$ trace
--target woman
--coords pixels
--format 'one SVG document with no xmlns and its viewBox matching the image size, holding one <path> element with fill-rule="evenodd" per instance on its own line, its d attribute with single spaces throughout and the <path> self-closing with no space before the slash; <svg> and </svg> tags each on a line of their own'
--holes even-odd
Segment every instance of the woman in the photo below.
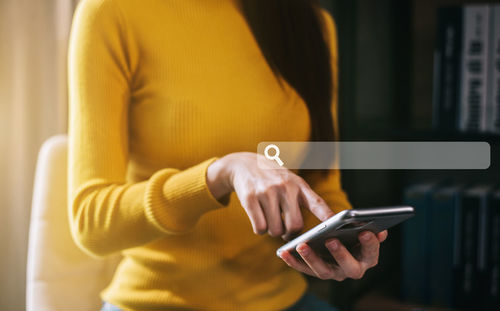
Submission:
<svg viewBox="0 0 500 311">
<path fill-rule="evenodd" d="M 298 249 L 305 262 L 300 262 L 285 252 L 280 260 L 274 252 L 288 237 L 350 206 L 340 187 L 339 171 L 312 172 L 301 177 L 288 170 L 259 170 L 254 149 L 260 141 L 286 141 L 333 140 L 336 123 L 336 103 L 337 51 L 334 25 L 330 16 L 319 9 L 314 1 L 302 0 L 83 0 L 75 15 L 69 51 L 69 82 L 70 90 L 69 211 L 72 234 L 77 244 L 90 255 L 98 257 L 121 251 L 124 256 L 111 283 L 100 295 L 105 302 L 103 310 L 280 310 L 322 304 L 305 294 L 306 281 L 300 272 L 326 279 L 360 278 L 367 269 L 377 264 L 379 244 L 386 236 L 386 232 L 378 235 L 366 232 L 361 235 L 362 253 L 356 259 L 337 241 L 328 241 L 327 245 L 339 266 L 326 264 L 304 243 Z"/>
</svg>

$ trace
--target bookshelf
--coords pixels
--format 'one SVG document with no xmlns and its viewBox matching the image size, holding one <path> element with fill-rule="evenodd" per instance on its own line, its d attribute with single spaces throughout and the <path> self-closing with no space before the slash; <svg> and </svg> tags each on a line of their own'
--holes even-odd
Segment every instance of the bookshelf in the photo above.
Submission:
<svg viewBox="0 0 500 311">
<path fill-rule="evenodd" d="M 324 0 L 325 7 L 331 11 L 336 21 L 339 37 L 340 70 L 339 111 L 341 138 L 346 141 L 371 141 L 384 140 L 407 141 L 488 141 L 492 149 L 492 166 L 486 171 L 342 171 L 343 185 L 353 205 L 359 207 L 401 204 L 404 187 L 416 180 L 439 178 L 449 178 L 471 182 L 484 182 L 500 184 L 500 165 L 494 161 L 500 158 L 500 135 L 436 130 L 432 128 L 433 108 L 433 73 L 437 23 L 437 11 L 439 7 L 477 3 L 500 3 L 500 1 L 452 0 L 354 0 L 350 1 L 336 0 Z M 427 306 L 419 306 L 406 303 L 400 298 L 401 274 L 401 227 L 390 230 L 390 238 L 382 246 L 379 266 L 359 281 L 349 280 L 331 285 L 331 300 L 342 310 L 413 310 L 418 307 L 427 310 L 448 310 Z"/>
</svg>

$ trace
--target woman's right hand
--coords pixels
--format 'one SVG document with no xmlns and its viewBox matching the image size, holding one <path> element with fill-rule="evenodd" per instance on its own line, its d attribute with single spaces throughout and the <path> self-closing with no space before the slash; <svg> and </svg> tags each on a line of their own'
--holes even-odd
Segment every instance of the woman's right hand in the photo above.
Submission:
<svg viewBox="0 0 500 311">
<path fill-rule="evenodd" d="M 274 237 L 281 236 L 287 240 L 291 238 L 302 230 L 304 224 L 300 206 L 307 208 L 322 222 L 335 214 L 322 199 L 318 196 L 302 178 L 287 169 L 281 168 L 273 161 L 260 161 L 268 164 L 269 168 L 260 168 L 257 164 L 257 157 L 262 156 L 255 153 L 243 152 L 240 153 L 232 153 L 217 160 L 208 167 L 207 176 L 208 187 L 214 196 L 219 199 L 233 191 L 235 191 L 252 224 L 253 230 L 256 234 L 268 233 Z"/>
</svg>

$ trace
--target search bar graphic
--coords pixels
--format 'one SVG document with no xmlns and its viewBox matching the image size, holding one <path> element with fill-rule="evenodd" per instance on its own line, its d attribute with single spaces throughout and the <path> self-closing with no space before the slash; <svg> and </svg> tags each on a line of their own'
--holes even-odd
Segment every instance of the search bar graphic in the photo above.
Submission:
<svg viewBox="0 0 500 311">
<path fill-rule="evenodd" d="M 284 162 L 279 158 L 280 152 L 280 148 L 273 144 L 270 144 L 266 146 L 264 150 L 264 155 L 268 160 L 275 161 L 277 162 L 279 166 L 283 166 L 284 164 Z M 274 155 L 271 155 L 270 152 L 272 150 L 274 151 Z"/>
<path fill-rule="evenodd" d="M 257 157 L 259 167 L 263 169 L 277 169 L 281 168 L 296 169 L 359 169 L 376 170 L 380 169 L 437 170 L 482 170 L 490 168 L 491 156 L 491 148 L 488 142 L 372 142 L 260 142 L 257 147 L 257 153 L 264 156 Z"/>
</svg>

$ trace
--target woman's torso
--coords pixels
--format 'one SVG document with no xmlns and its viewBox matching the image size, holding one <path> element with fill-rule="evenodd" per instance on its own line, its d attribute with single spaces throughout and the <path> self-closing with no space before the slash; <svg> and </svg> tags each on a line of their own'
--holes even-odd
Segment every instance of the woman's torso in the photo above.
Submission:
<svg viewBox="0 0 500 311">
<path fill-rule="evenodd" d="M 309 138 L 309 120 L 306 105 L 284 81 L 280 83 L 269 68 L 234 0 L 120 0 L 115 2 L 121 11 L 123 31 L 127 33 L 128 60 L 133 73 L 130 83 L 130 104 L 128 113 L 129 143 L 128 181 L 144 181 L 158 170 L 167 167 L 185 169 L 209 158 L 239 151 L 255 151 L 260 141 L 303 141 Z M 290 269 L 274 254 L 282 241 L 268 236 L 256 236 L 253 232 L 249 220 L 234 193 L 228 207 L 205 214 L 192 231 L 186 234 L 169 236 L 137 248 L 124 251 L 125 258 L 119 267 L 112 283 L 103 293 L 103 298 L 115 304 L 146 311 L 146 304 L 152 310 L 166 304 L 201 309 L 225 310 L 237 308 L 241 310 L 271 310 L 292 304 L 304 292 L 305 282 L 298 273 Z"/>
</svg>

